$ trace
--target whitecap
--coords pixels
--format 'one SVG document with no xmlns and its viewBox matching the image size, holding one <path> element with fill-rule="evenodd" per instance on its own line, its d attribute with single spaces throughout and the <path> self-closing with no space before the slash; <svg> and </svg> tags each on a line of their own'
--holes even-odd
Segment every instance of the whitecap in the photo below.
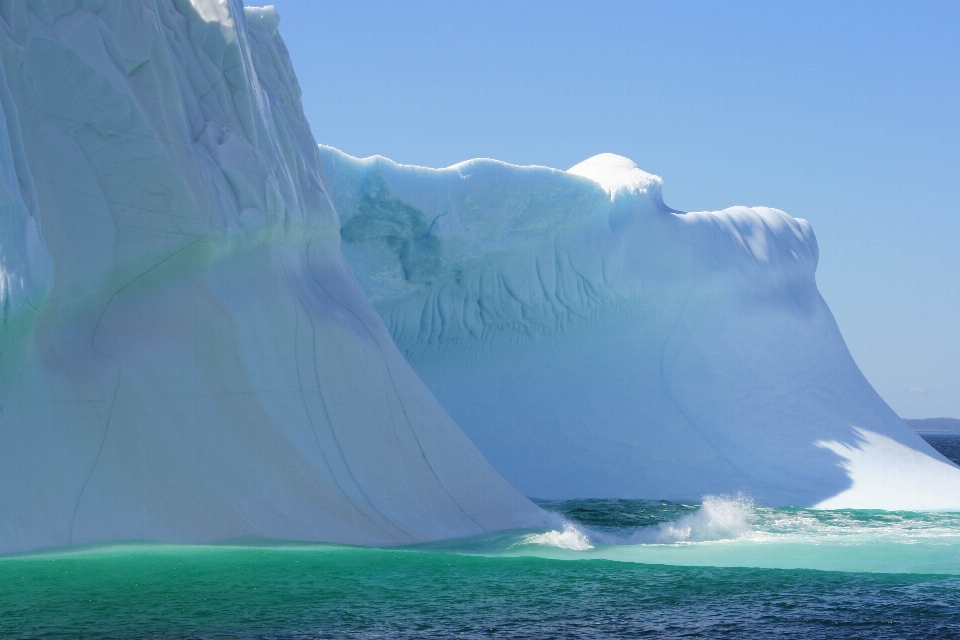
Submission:
<svg viewBox="0 0 960 640">
<path fill-rule="evenodd" d="M 754 506 L 752 499 L 739 493 L 736 497 L 716 496 L 704 496 L 702 505 L 696 512 L 681 517 L 675 521 L 662 523 L 642 529 L 633 534 L 629 540 L 629 544 L 662 544 L 700 542 L 745 538 L 753 532 L 751 525 L 753 518 L 752 510 Z"/>
<path fill-rule="evenodd" d="M 523 542 L 526 544 L 536 544 L 555 547 L 573 551 L 584 551 L 593 549 L 594 547 L 587 535 L 582 531 L 570 523 L 564 523 L 562 531 L 553 530 L 540 534 L 529 534 L 525 536 Z"/>
</svg>

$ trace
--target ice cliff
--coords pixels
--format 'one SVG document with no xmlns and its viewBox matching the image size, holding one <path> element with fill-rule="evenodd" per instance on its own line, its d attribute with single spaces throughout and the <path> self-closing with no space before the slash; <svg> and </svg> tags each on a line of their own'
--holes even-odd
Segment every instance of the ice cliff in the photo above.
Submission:
<svg viewBox="0 0 960 640">
<path fill-rule="evenodd" d="M 321 180 L 317 147 L 301 110 L 300 93 L 272 11 L 212 0 L 33 0 L 0 5 L 0 553 L 119 539 L 197 542 L 239 537 L 265 537 L 365 544 L 405 543 L 531 525 L 543 514 L 494 471 L 412 372 L 341 258 L 338 220 Z"/>
<path fill-rule="evenodd" d="M 615 154 L 598 155 L 566 171 L 477 159 L 440 170 L 398 165 L 381 157 L 359 160 L 324 146 L 320 149 L 326 182 L 340 216 L 344 255 L 403 353 L 444 406 L 499 471 L 526 495 L 548 498 L 600 497 L 696 499 L 705 494 L 745 492 L 764 504 L 895 509 L 960 508 L 960 471 L 910 430 L 878 396 L 856 366 L 814 281 L 819 252 L 810 224 L 774 209 L 737 207 L 715 212 L 677 212 L 663 205 L 661 180 Z"/>
</svg>

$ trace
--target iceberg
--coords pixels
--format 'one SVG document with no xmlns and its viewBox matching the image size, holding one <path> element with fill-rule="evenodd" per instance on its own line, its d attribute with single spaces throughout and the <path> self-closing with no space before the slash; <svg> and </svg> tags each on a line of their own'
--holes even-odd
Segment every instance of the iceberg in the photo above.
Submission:
<svg viewBox="0 0 960 640">
<path fill-rule="evenodd" d="M 342 253 L 402 352 L 443 405 L 499 472 L 526 495 L 552 499 L 601 497 L 689 500 L 705 495 L 746 494 L 762 505 L 895 509 L 952 509 L 960 507 L 960 469 L 931 448 L 890 409 L 859 371 L 815 282 L 818 246 L 810 223 L 769 207 L 735 207 L 713 212 L 679 212 L 664 205 L 661 180 L 620 155 L 600 154 L 565 171 L 478 159 L 439 169 L 399 165 L 380 157 L 358 159 L 321 145 L 322 171 L 341 220 Z"/>
<path fill-rule="evenodd" d="M 194 543 L 254 536 L 369 545 L 409 543 L 535 525 L 546 515 L 497 474 L 411 370 L 341 257 L 339 221 L 322 179 L 317 146 L 302 111 L 298 86 L 271 7 L 246 9 L 236 0 L 47 1 L 0 4 L 0 410 L 0 554 L 46 547 L 134 539 Z"/>
</svg>

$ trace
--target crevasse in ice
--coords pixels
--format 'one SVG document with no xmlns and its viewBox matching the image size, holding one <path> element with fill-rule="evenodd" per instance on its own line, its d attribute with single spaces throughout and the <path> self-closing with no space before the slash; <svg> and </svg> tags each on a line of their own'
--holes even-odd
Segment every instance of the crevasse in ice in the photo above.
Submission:
<svg viewBox="0 0 960 640">
<path fill-rule="evenodd" d="M 544 514 L 495 473 L 413 373 L 340 257 L 338 220 L 321 180 L 317 147 L 302 113 L 299 90 L 272 8 L 245 9 L 235 0 L 92 0 L 0 3 L 0 407 L 0 552 L 121 539 L 199 542 L 242 536 L 392 545 L 537 524 Z"/>
<path fill-rule="evenodd" d="M 446 409 L 505 478 L 527 495 L 548 498 L 609 498 L 696 499 L 705 494 L 747 494 L 761 504 L 896 509 L 960 508 L 960 470 L 933 450 L 894 414 L 860 373 L 814 280 L 819 250 L 810 224 L 774 209 L 738 207 L 712 212 L 678 212 L 666 207 L 661 197 L 662 181 L 621 156 L 601 154 L 565 171 L 476 159 L 441 170 L 399 165 L 380 157 L 360 160 L 321 146 L 323 170 L 342 223 L 343 254 L 402 351 Z"/>
</svg>

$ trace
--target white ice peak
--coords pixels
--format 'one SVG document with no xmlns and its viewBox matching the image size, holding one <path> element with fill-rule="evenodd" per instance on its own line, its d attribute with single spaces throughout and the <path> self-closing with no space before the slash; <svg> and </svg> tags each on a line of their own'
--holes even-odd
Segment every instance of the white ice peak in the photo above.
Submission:
<svg viewBox="0 0 960 640">
<path fill-rule="evenodd" d="M 567 173 L 584 177 L 594 181 L 613 196 L 622 190 L 635 191 L 644 191 L 653 186 L 662 187 L 662 179 L 639 168 L 635 162 L 625 157 L 610 153 L 601 153 L 581 162 L 567 170 Z"/>
</svg>

